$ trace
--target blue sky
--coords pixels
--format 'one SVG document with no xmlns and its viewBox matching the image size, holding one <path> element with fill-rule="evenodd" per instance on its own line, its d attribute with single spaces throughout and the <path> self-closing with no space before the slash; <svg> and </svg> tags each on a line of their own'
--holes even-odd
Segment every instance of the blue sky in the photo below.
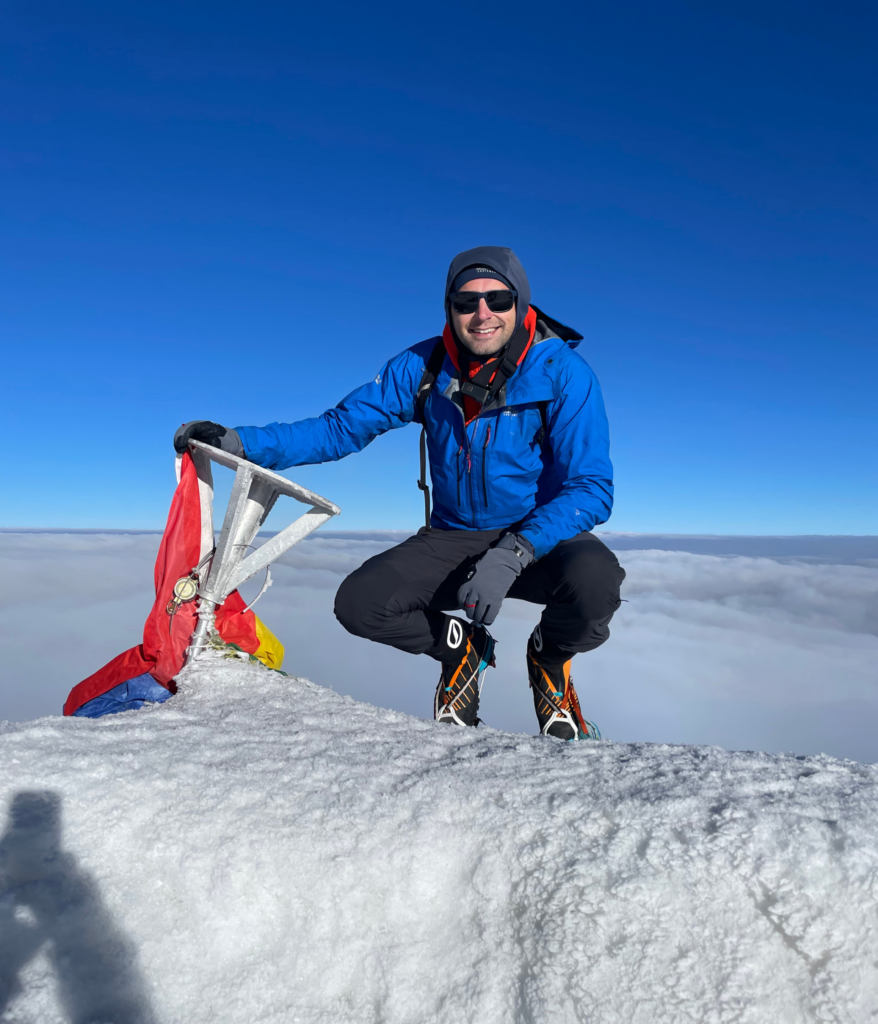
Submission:
<svg viewBox="0 0 878 1024">
<path fill-rule="evenodd" d="M 4 34 L 2 318 L 3 348 L 4 526 L 161 527 L 173 487 L 171 434 L 182 420 L 205 416 L 234 426 L 317 415 L 375 372 L 388 356 L 441 329 L 444 273 L 453 253 L 476 244 L 510 245 L 522 257 L 539 306 L 586 334 L 581 351 L 599 374 L 607 401 L 618 484 L 612 530 L 727 533 L 877 533 L 876 311 L 876 12 L 866 4 L 740 3 L 505 4 L 484 14 L 466 4 L 350 4 L 52 3 L 7 3 Z M 339 529 L 418 526 L 417 433 L 411 427 L 336 465 L 288 473 L 343 506 Z"/>
</svg>

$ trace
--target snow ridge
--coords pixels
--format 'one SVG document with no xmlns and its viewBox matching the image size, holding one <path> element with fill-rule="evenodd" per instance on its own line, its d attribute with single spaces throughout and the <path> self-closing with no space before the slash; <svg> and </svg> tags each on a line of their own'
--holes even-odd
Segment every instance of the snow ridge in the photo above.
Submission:
<svg viewBox="0 0 878 1024">
<path fill-rule="evenodd" d="M 95 721 L 50 718 L 2 727 L 0 761 L 4 829 L 0 847 L 0 1020 L 17 1024 L 88 1019 L 130 1024 L 222 1022 L 420 1024 L 424 1022 L 572 1022 L 646 1024 L 692 1022 L 863 1022 L 878 1014 L 878 769 L 853 762 L 668 745 L 558 742 L 496 731 L 454 729 L 353 701 L 324 688 L 241 663 L 216 660 L 185 671 L 178 696 L 166 705 Z"/>
</svg>

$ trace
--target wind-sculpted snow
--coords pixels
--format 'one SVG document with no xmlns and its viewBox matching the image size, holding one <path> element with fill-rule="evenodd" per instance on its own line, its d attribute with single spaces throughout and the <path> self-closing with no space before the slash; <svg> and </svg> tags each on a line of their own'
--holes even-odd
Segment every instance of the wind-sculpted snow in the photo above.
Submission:
<svg viewBox="0 0 878 1024">
<path fill-rule="evenodd" d="M 0 989 L 5 995 L 4 1022 L 104 1021 L 116 1024 L 266 1024 L 586 1022 L 593 1024 L 866 1022 L 878 1013 L 878 769 L 835 759 L 726 752 L 718 748 L 616 743 L 569 744 L 489 730 L 459 730 L 354 702 L 318 685 L 219 660 L 185 673 L 178 696 L 163 706 L 95 721 L 51 719 L 3 727 L 0 778 L 5 825 L 0 840 Z"/>
</svg>

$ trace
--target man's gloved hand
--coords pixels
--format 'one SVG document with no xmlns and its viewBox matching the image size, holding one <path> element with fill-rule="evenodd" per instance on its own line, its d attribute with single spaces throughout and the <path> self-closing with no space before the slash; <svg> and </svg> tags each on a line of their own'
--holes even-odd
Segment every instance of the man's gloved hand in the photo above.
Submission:
<svg viewBox="0 0 878 1024">
<path fill-rule="evenodd" d="M 459 588 L 457 597 L 461 607 L 474 624 L 488 626 L 493 622 L 508 591 L 522 570 L 534 560 L 533 547 L 525 540 L 514 534 L 507 534 L 492 548 L 487 551 L 471 571 L 465 583 Z"/>
<path fill-rule="evenodd" d="M 177 453 L 181 454 L 186 451 L 190 440 L 197 440 L 208 444 L 241 458 L 246 458 L 244 448 L 239 434 L 233 429 L 224 427 L 212 421 L 200 420 L 194 420 L 184 424 L 177 430 L 174 436 L 174 446 Z"/>
</svg>

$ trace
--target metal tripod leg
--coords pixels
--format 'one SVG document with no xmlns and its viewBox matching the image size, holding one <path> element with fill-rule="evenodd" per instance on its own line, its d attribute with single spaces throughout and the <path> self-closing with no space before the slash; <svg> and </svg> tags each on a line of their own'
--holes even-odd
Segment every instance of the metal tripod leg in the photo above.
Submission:
<svg viewBox="0 0 878 1024">
<path fill-rule="evenodd" d="M 235 471 L 236 476 L 220 535 L 206 578 L 199 586 L 198 623 L 187 650 L 187 661 L 197 656 L 208 644 L 215 621 L 215 612 L 232 591 L 341 511 L 337 505 L 277 474 L 202 442 L 190 441 L 193 457 L 205 457 Z M 288 496 L 311 507 L 304 514 L 251 554 L 246 555 L 264 522 L 280 496 Z"/>
</svg>

